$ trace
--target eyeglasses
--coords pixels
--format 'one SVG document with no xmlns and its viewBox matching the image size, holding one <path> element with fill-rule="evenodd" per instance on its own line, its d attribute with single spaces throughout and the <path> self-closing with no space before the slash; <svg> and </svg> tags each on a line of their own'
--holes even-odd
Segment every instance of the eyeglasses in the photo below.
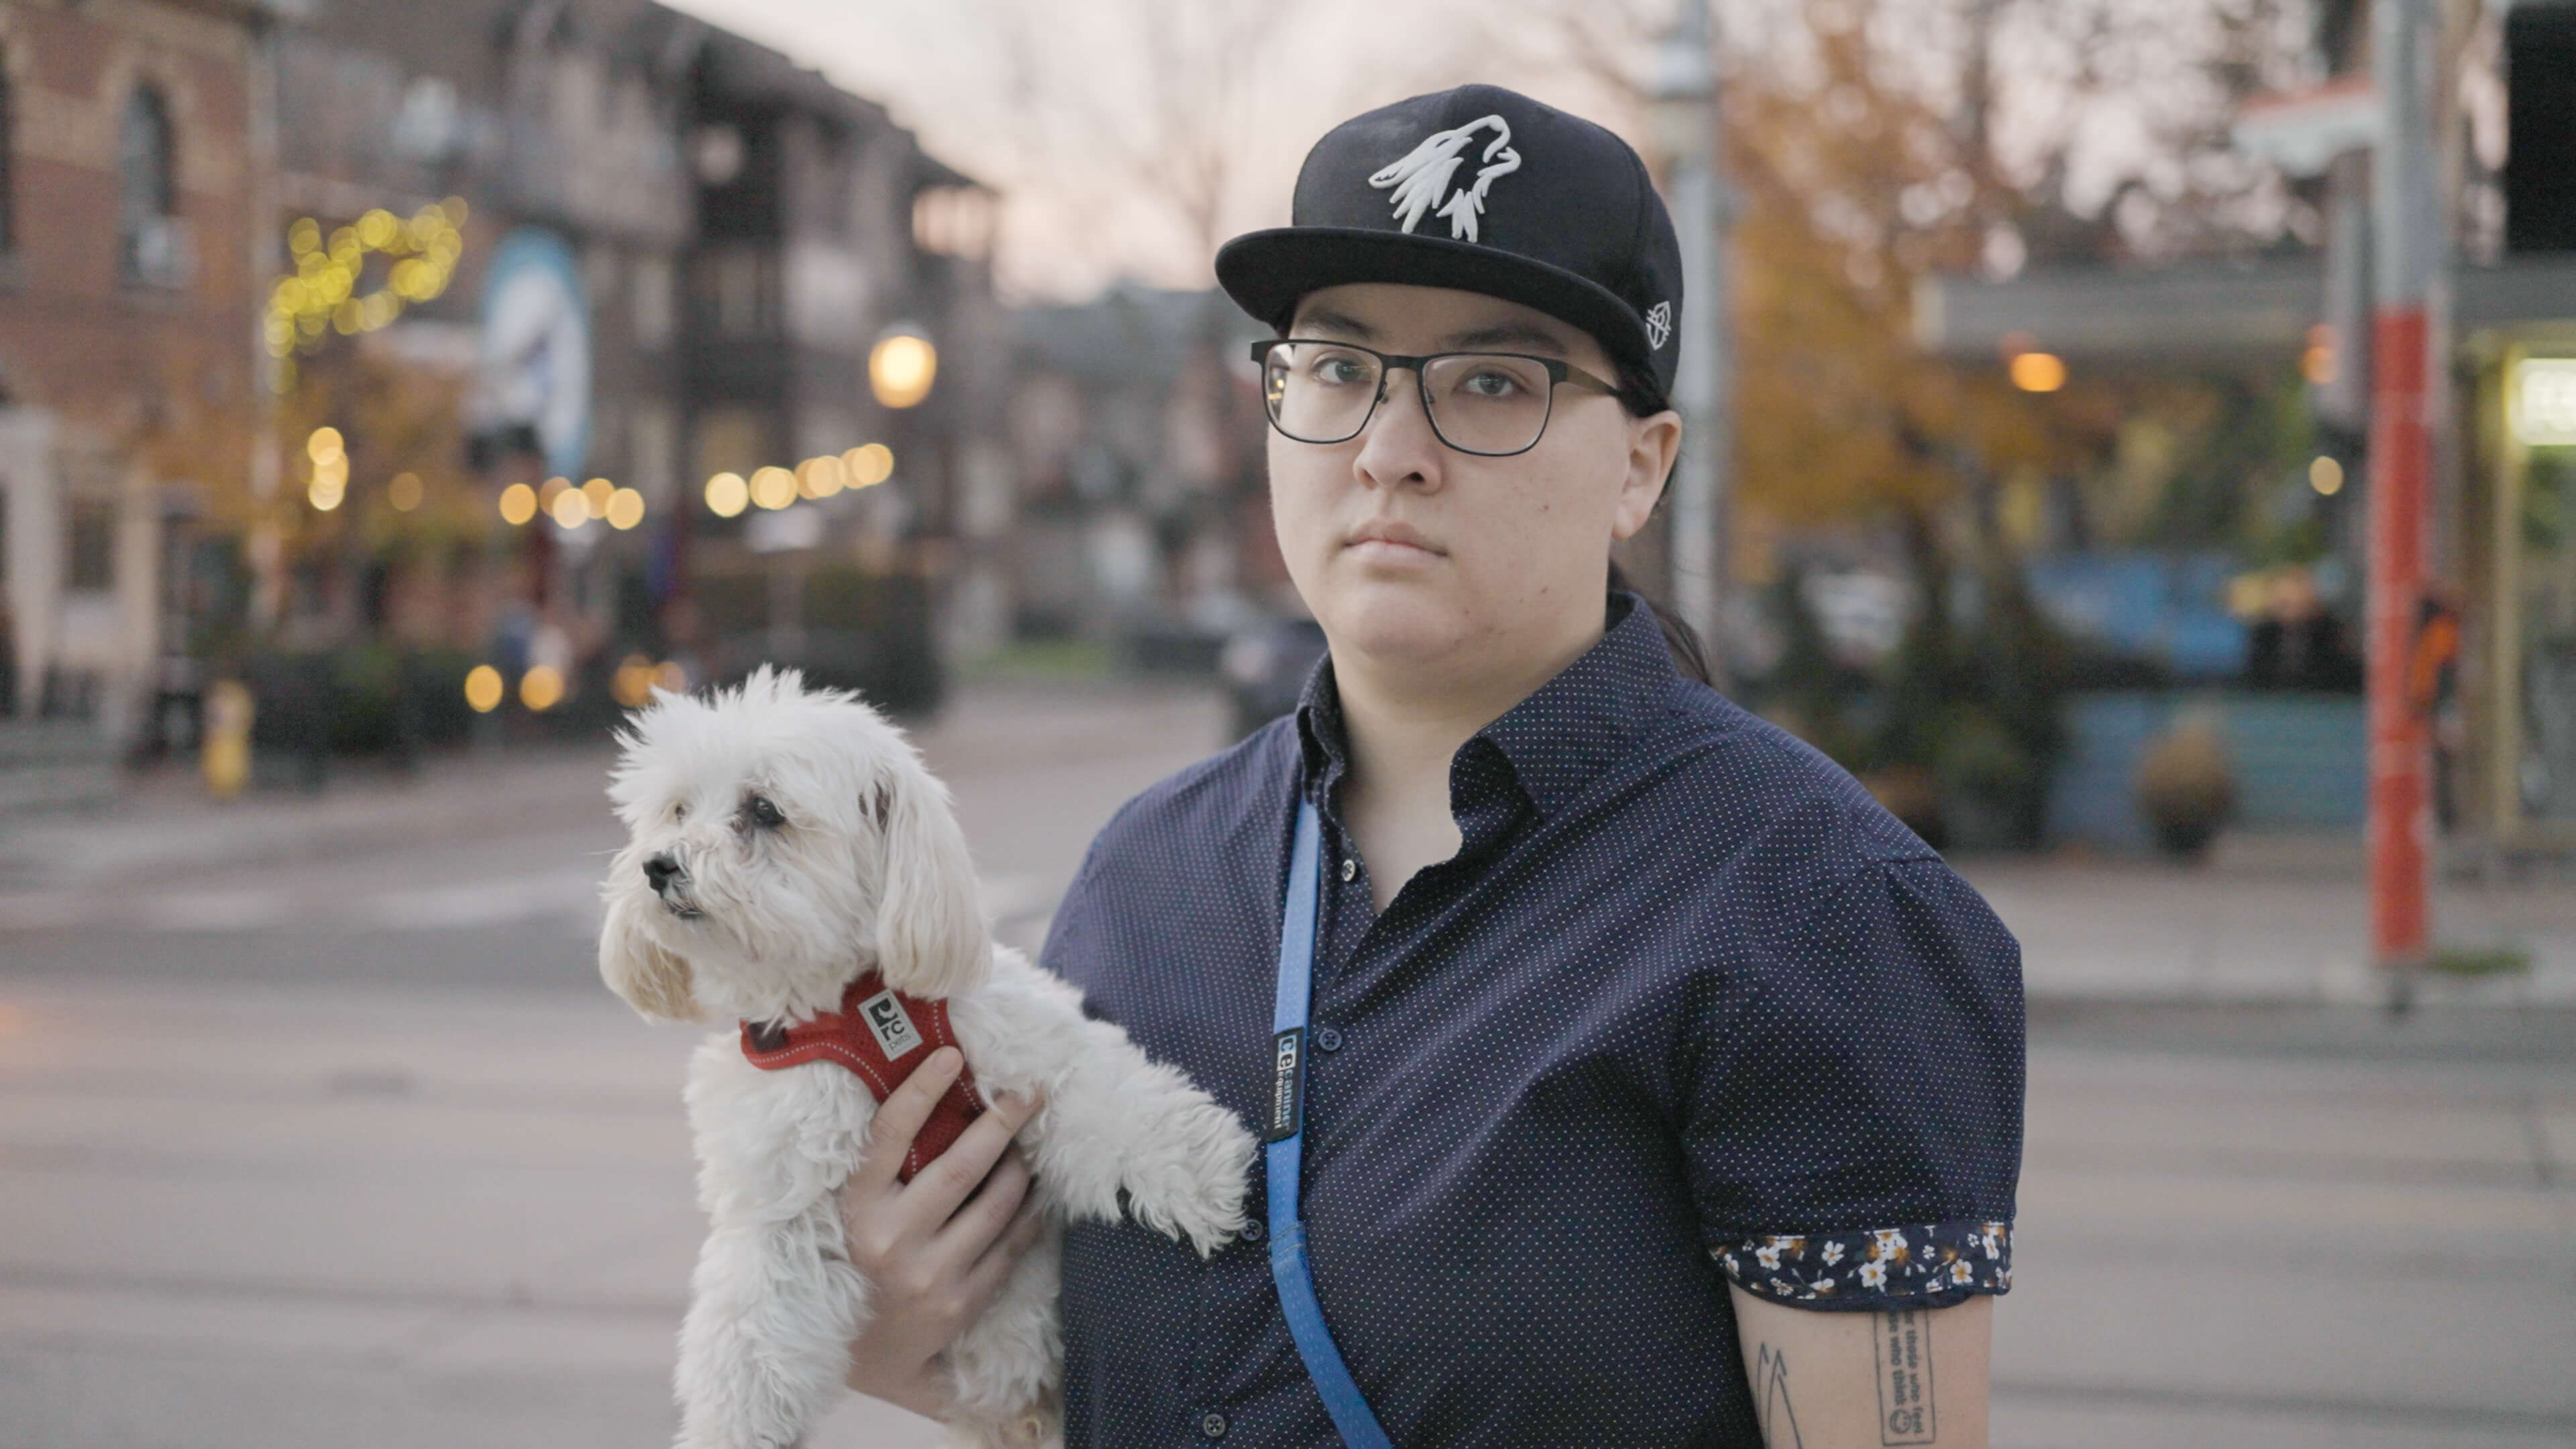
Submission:
<svg viewBox="0 0 2576 1449">
<path fill-rule="evenodd" d="M 1302 339 L 1270 339 L 1253 344 L 1250 355 L 1261 367 L 1268 420 L 1286 438 L 1312 444 L 1337 444 L 1358 436 L 1386 395 L 1386 374 L 1394 369 L 1414 370 L 1427 417 L 1440 441 L 1456 451 L 1481 456 L 1513 456 L 1536 446 L 1550 417 L 1555 385 L 1567 382 L 1604 395 L 1617 395 L 1617 385 L 1559 359 L 1506 353 L 1466 352 L 1411 356 L 1387 354 L 1353 344 Z"/>
</svg>

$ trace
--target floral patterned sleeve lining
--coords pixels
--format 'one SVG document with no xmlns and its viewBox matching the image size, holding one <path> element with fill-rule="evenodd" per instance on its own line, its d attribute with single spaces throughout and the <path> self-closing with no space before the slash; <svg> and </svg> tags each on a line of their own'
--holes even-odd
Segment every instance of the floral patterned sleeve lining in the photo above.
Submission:
<svg viewBox="0 0 2576 1449">
<path fill-rule="evenodd" d="M 1965 1221 L 1829 1234 L 1763 1236 L 1710 1251 L 1731 1281 L 1745 1290 L 1800 1307 L 1864 1309 L 1947 1306 L 1979 1293 L 2002 1294 L 2010 1289 L 2011 1224 L 2000 1221 Z"/>
</svg>

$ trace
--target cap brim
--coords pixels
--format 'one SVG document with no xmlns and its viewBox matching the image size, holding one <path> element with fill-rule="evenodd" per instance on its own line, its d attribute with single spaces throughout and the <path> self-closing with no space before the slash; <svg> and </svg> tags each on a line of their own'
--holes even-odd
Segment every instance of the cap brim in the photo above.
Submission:
<svg viewBox="0 0 2576 1449">
<path fill-rule="evenodd" d="M 1661 381 L 1637 314 L 1612 292 L 1570 271 L 1518 255 L 1460 241 L 1377 230 L 1310 226 L 1270 229 L 1237 236 L 1220 248 L 1214 261 L 1218 281 L 1231 298 L 1251 316 L 1285 333 L 1297 302 L 1317 289 L 1371 281 L 1475 291 L 1526 305 L 1587 331 L 1618 361 Z"/>
</svg>

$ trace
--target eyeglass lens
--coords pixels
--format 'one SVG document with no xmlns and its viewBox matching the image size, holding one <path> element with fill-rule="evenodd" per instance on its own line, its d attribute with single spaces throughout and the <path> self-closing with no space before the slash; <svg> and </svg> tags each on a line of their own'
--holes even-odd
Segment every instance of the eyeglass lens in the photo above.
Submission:
<svg viewBox="0 0 2576 1449">
<path fill-rule="evenodd" d="M 1449 446 L 1470 453 L 1511 455 L 1534 445 L 1548 421 L 1553 386 L 1546 367 L 1534 359 L 1504 355 L 1452 354 L 1432 359 L 1423 371 L 1422 388 L 1434 429 Z M 1264 391 L 1271 422 L 1287 437 L 1309 443 L 1339 443 L 1359 434 L 1376 405 L 1383 378 L 1383 364 L 1371 353 L 1332 343 L 1300 341 L 1278 344 L 1268 353 Z"/>
</svg>

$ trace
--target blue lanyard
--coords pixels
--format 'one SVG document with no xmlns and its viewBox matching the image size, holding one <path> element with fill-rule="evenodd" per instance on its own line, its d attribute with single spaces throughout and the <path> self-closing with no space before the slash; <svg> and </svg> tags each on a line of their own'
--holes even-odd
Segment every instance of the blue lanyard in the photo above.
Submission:
<svg viewBox="0 0 2576 1449">
<path fill-rule="evenodd" d="M 1306 1046 L 1319 894 L 1320 830 L 1315 808 L 1301 796 L 1282 929 L 1274 1022 L 1274 1094 L 1266 1147 L 1270 1265 L 1286 1324 L 1341 1440 L 1351 1449 L 1393 1449 L 1334 1345 L 1315 1291 L 1298 1210 Z"/>
</svg>

